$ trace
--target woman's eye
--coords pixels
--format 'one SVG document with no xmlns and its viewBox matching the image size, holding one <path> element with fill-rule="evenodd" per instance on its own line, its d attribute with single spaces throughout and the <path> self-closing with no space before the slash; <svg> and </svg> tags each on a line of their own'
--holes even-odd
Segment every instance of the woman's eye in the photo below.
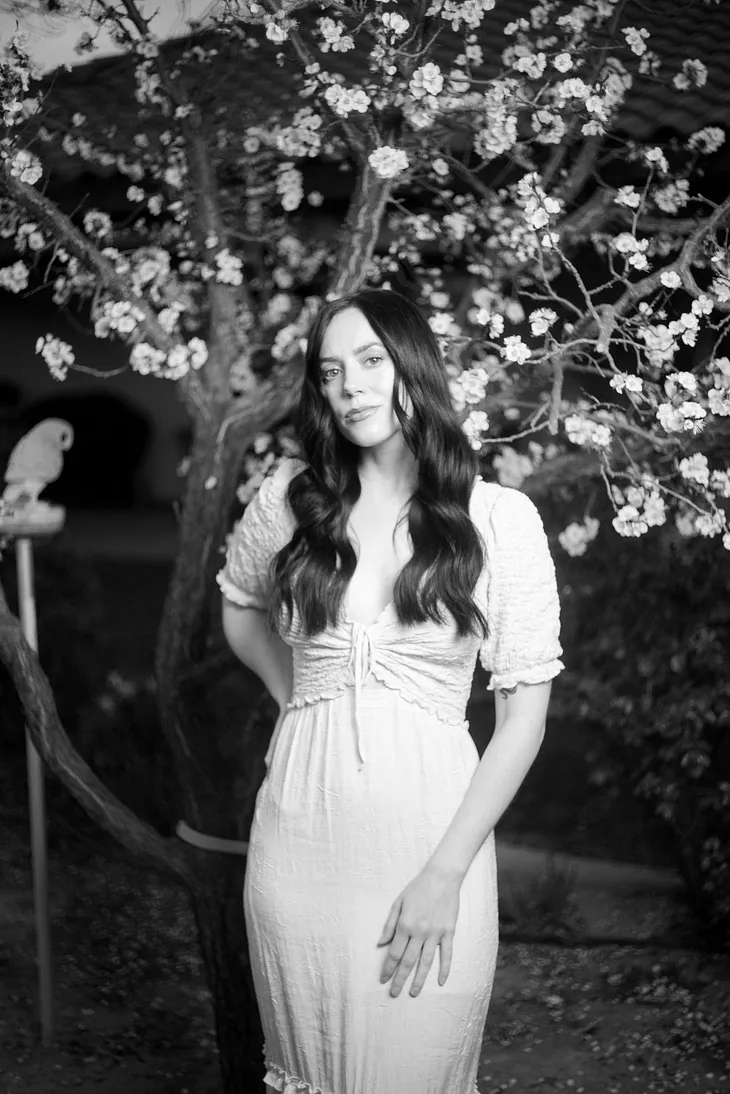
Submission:
<svg viewBox="0 0 730 1094">
<path fill-rule="evenodd" d="M 371 364 L 379 364 L 384 359 L 380 356 L 372 356 L 367 359 L 366 363 Z"/>
<path fill-rule="evenodd" d="M 320 374 L 320 379 L 322 383 L 327 383 L 331 381 L 339 370 L 335 368 L 331 368 L 323 371 Z"/>
</svg>

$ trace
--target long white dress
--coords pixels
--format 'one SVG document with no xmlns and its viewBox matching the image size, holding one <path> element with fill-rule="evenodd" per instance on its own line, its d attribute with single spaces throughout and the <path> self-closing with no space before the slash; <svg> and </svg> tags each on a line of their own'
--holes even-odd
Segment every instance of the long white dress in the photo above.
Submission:
<svg viewBox="0 0 730 1094">
<path fill-rule="evenodd" d="M 397 999 L 378 979 L 388 948 L 376 946 L 393 902 L 426 863 L 459 807 L 479 760 L 464 717 L 478 654 L 491 675 L 490 689 L 547 681 L 561 671 L 558 602 L 554 569 L 540 517 L 530 499 L 517 491 L 476 480 L 469 511 L 486 544 L 487 563 L 474 594 L 489 623 L 489 638 L 460 637 L 454 624 L 402 626 L 391 602 L 369 627 L 350 621 L 343 610 L 339 624 L 312 638 L 302 634 L 296 615 L 284 639 L 293 649 L 294 696 L 277 723 L 266 758 L 267 772 L 257 796 L 244 885 L 244 906 L 254 980 L 265 1036 L 266 1083 L 281 1094 L 477 1094 L 476 1076 L 498 948 L 497 878 L 493 835 L 484 841 L 462 884 L 450 975 L 443 987 L 437 984 L 438 954 L 419 996 L 408 994 L 413 972 Z M 235 529 L 218 582 L 228 598 L 239 605 L 266 608 L 270 594 L 270 562 L 275 552 L 290 540 L 295 524 L 285 493 L 290 480 L 304 465 L 288 459 L 264 482 Z"/>
</svg>

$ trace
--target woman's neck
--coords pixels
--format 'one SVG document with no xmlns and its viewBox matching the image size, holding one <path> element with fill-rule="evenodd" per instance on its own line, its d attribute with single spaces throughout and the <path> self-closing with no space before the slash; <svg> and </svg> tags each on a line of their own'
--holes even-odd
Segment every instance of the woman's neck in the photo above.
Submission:
<svg viewBox="0 0 730 1094">
<path fill-rule="evenodd" d="M 399 446 L 384 445 L 362 450 L 358 468 L 358 472 L 362 488 L 369 494 L 377 492 L 385 498 L 409 498 L 415 491 L 418 480 L 418 462 L 415 456 L 406 446 L 401 437 Z"/>
</svg>

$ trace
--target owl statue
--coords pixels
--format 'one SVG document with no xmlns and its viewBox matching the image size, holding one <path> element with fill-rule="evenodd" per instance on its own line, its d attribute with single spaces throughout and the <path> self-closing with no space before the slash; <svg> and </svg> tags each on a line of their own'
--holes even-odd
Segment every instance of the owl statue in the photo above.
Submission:
<svg viewBox="0 0 730 1094">
<path fill-rule="evenodd" d="M 48 484 L 56 480 L 61 473 L 63 465 L 63 452 L 70 450 L 74 436 L 72 425 L 62 419 L 50 418 L 39 423 L 17 443 L 11 453 L 5 473 L 6 484 L 2 500 L 9 506 L 19 508 L 35 508 L 38 504 L 38 496 Z"/>
</svg>

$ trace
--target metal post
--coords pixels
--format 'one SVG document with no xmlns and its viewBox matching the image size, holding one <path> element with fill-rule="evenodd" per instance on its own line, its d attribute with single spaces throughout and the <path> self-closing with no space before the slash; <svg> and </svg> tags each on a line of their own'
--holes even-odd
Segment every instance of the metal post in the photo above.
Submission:
<svg viewBox="0 0 730 1094">
<path fill-rule="evenodd" d="M 44 773 L 41 759 L 26 729 L 26 745 L 33 875 L 41 1032 L 42 1044 L 47 1047 L 52 1041 L 54 1034 L 54 1021 L 52 999 L 50 917 L 44 789 Z M 21 626 L 25 638 L 34 651 L 38 650 L 32 539 L 21 535 L 16 542 L 19 605 Z"/>
</svg>

